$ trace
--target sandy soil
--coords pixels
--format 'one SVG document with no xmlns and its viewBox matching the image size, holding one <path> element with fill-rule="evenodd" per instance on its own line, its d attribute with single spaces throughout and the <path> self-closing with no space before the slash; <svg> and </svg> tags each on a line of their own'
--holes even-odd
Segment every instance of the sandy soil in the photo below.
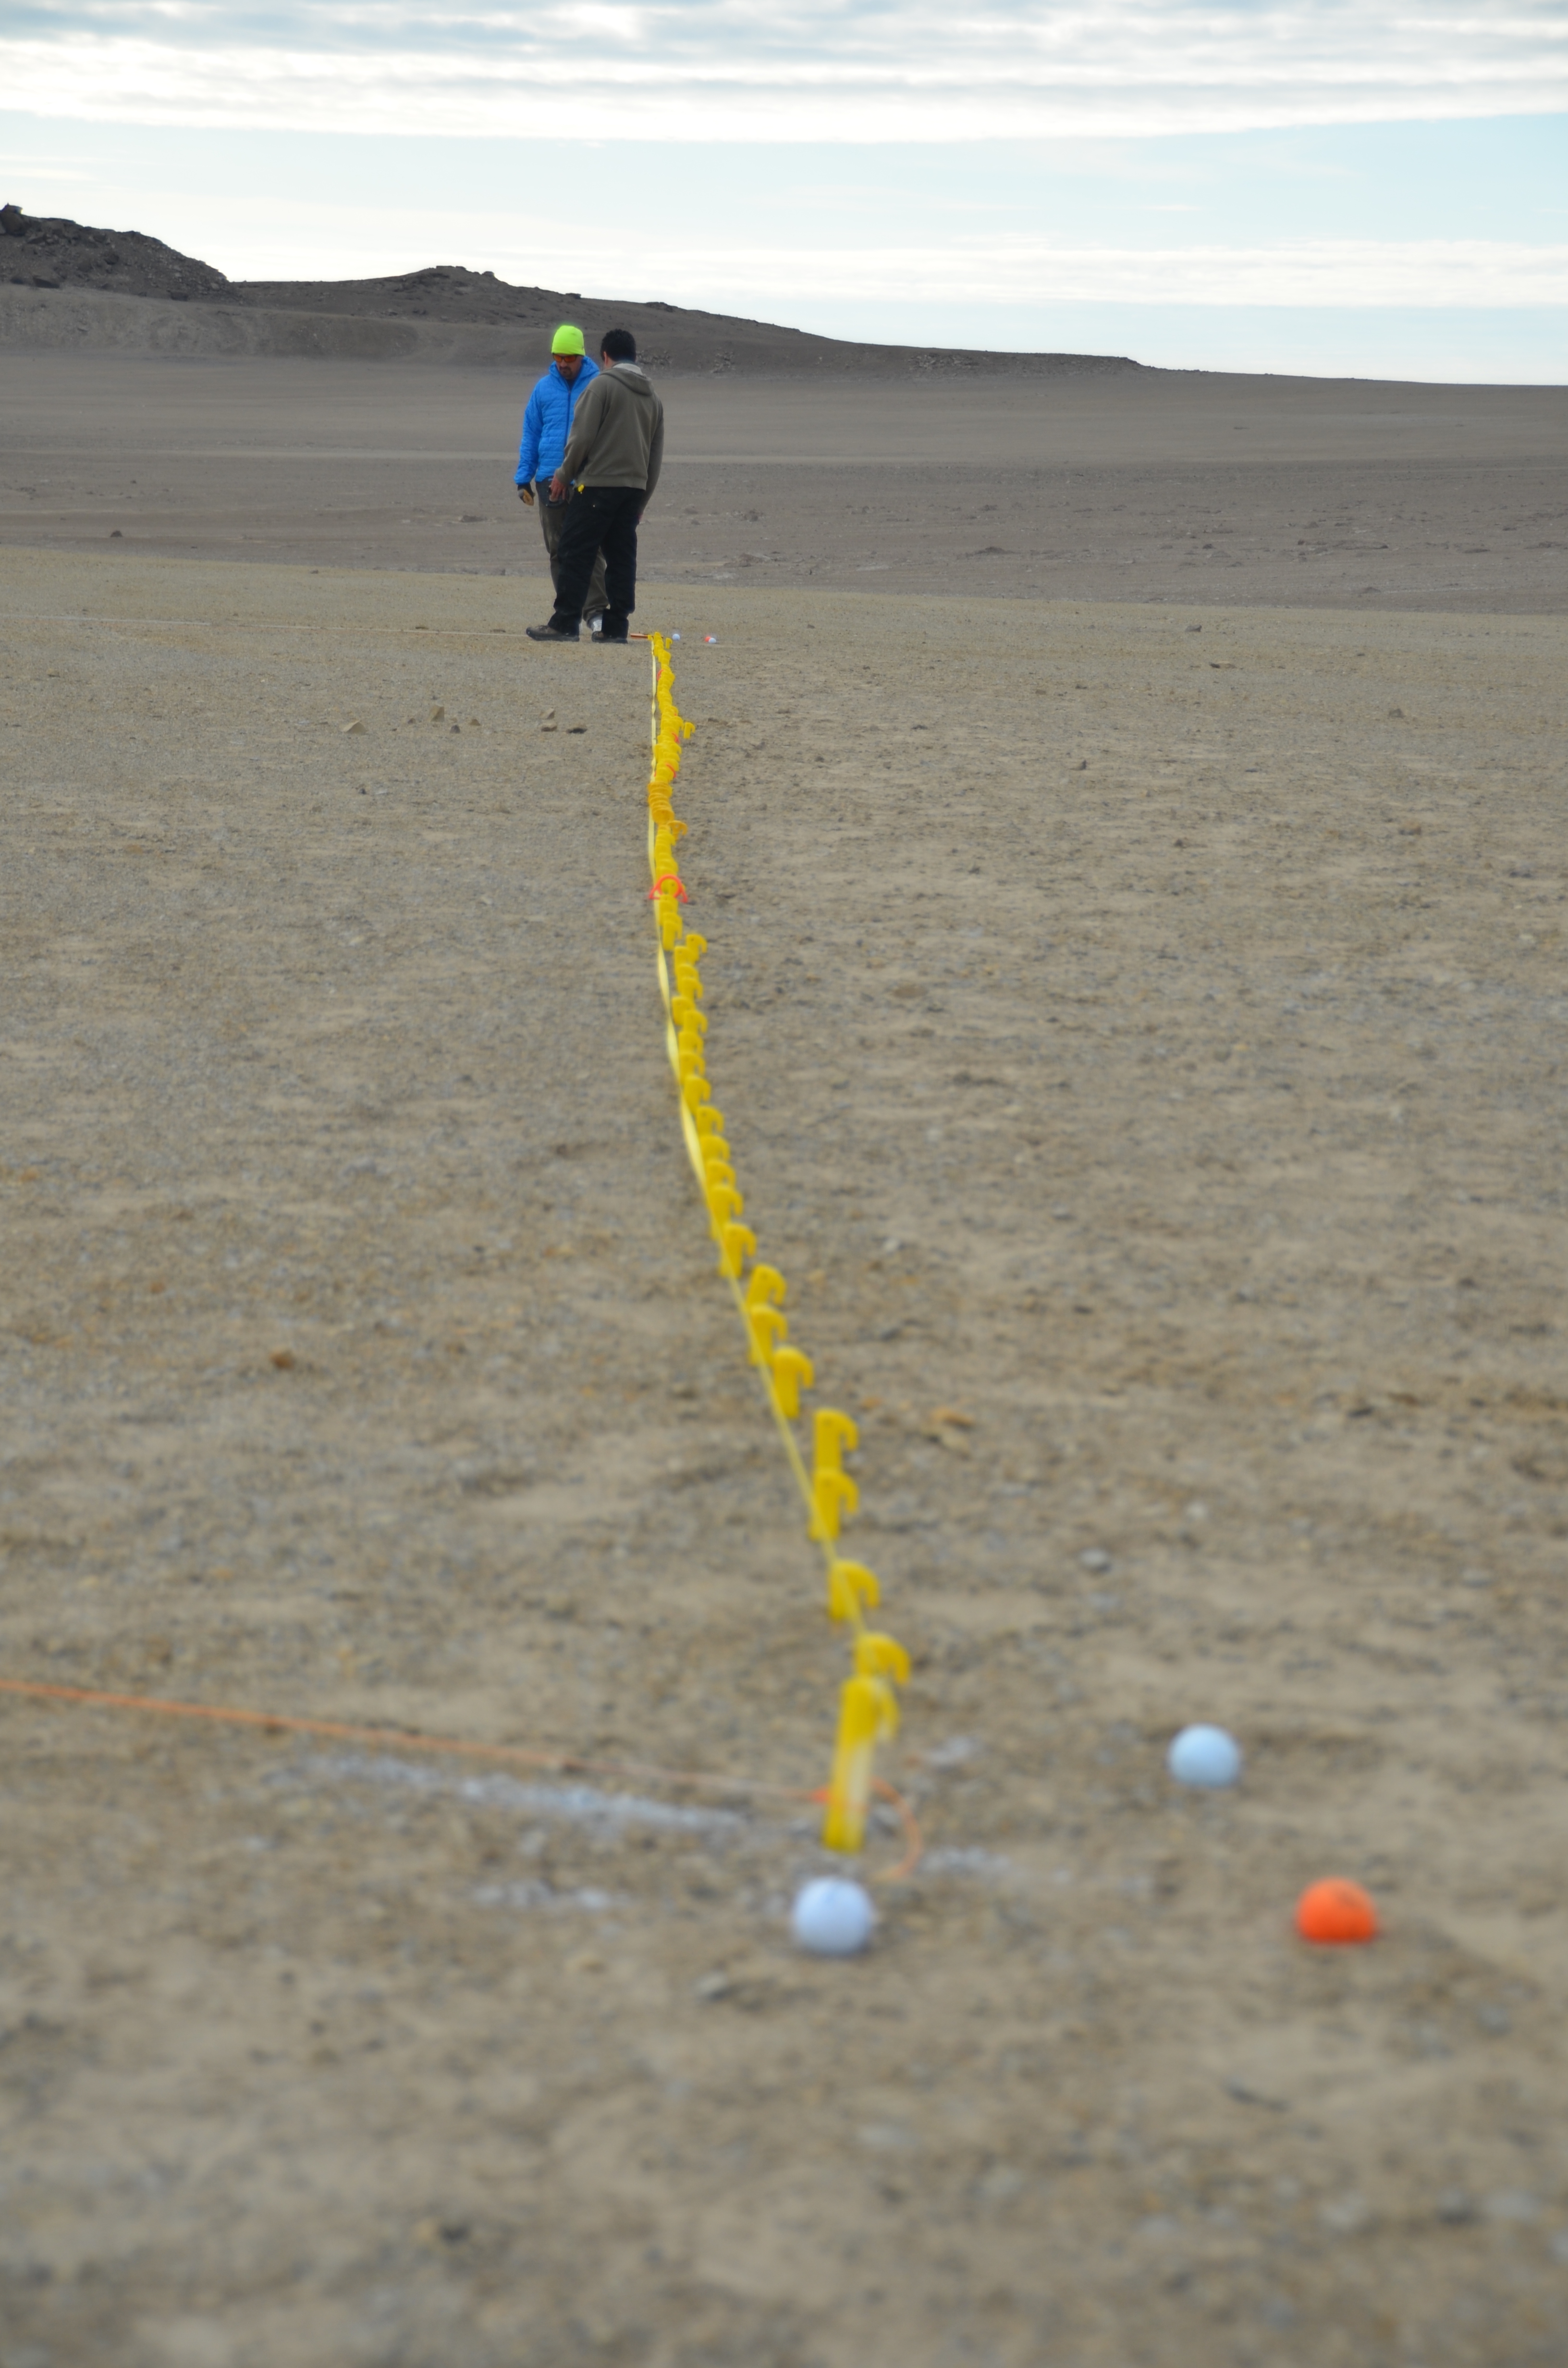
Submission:
<svg viewBox="0 0 1568 2368">
<path fill-rule="evenodd" d="M 754 585 L 1009 598 L 1562 614 L 1568 606 L 1568 404 L 1557 389 L 1459 389 L 1141 371 L 1103 380 L 920 384 L 869 378 L 847 391 L 762 378 L 665 378 L 670 461 L 642 536 L 645 578 L 671 585 Z M 520 371 L 316 363 L 155 360 L 105 351 L 62 355 L 0 349 L 7 449 L 0 467 L 0 543 L 166 553 L 492 574 L 539 569 L 539 530 L 511 484 L 522 403 L 541 362 Z"/>
<path fill-rule="evenodd" d="M 820 1856 L 795 1812 L 646 1785 L 590 1788 L 11 1701 L 5 1708 L 0 2358 L 6 2368 L 473 2368 L 602 2362 L 660 2368 L 1501 2368 L 1560 2361 L 1568 2261 L 1562 1990 L 1568 1397 L 1563 1389 L 1563 625 L 1552 619 L 971 601 L 705 585 L 650 592 L 645 618 L 681 630 L 694 915 L 709 936 L 710 1062 L 765 1250 L 785 1269 L 824 1395 L 862 1421 L 860 1550 L 917 1665 L 893 1771 L 920 1802 L 933 1847 L 860 1963 L 808 1964 L 787 1945 L 783 1903 Z M 839 1658 L 684 1171 L 660 1044 L 643 894 L 644 661 L 523 643 L 540 583 L 147 558 L 5 554 L 6 1376 L 4 1672 L 812 1782 L 824 1772 Z M 1299 1887 L 1337 1871 L 1375 1889 L 1386 1937 L 1364 1953 L 1309 1954 L 1288 1931 Z M 1235 1795 L 1179 1797 L 1162 1774 L 1169 1734 L 1195 1716 L 1233 1725 L 1250 1758 Z"/>
</svg>

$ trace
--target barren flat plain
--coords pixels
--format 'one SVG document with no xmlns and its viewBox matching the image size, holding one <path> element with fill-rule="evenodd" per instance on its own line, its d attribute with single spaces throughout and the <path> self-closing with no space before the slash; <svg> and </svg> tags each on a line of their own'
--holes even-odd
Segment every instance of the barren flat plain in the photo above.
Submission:
<svg viewBox="0 0 1568 2368">
<path fill-rule="evenodd" d="M 849 372 L 825 386 L 795 373 L 653 374 L 668 407 L 666 472 L 642 532 L 642 570 L 646 583 L 913 592 L 987 600 L 996 598 L 1562 614 L 1568 609 L 1568 395 L 1555 388 L 1435 387 L 1077 367 L 1069 359 L 1057 375 L 960 380 Z M 6 433 L 0 459 L 0 545 L 119 551 L 483 574 L 536 572 L 540 541 L 512 485 L 521 407 L 544 355 L 523 369 L 40 351 L 0 344 Z"/>
<path fill-rule="evenodd" d="M 752 446 L 744 387 L 666 388 L 676 451 L 637 622 L 681 632 L 683 874 L 707 951 L 708 1064 L 754 1224 L 825 1403 L 856 1418 L 860 1514 L 845 1533 L 915 1664 L 886 1771 L 916 1806 L 927 1850 L 903 1880 L 892 1824 L 871 1838 L 880 1929 L 858 1961 L 810 1961 L 789 1943 L 845 1661 L 680 1149 L 646 905 L 647 653 L 538 648 L 537 527 L 507 497 L 509 401 L 485 455 L 408 426 L 459 374 L 334 368 L 270 461 L 238 366 L 104 362 L 167 376 L 146 413 L 108 404 L 100 357 L 7 361 L 99 505 L 174 450 L 142 511 L 6 513 L 0 1186 L 6 1228 L 0 1677 L 574 1755 L 642 1773 L 581 1773 L 2 1695 L 0 2364 L 42 2368 L 1558 2368 L 1568 2295 L 1564 1264 L 1568 865 L 1561 558 L 1451 553 L 1462 502 L 1490 503 L 1484 541 L 1548 499 L 1548 410 L 1462 454 L 1329 450 L 1310 490 L 1444 512 L 1445 554 L 1381 564 L 1288 555 L 1267 461 L 1225 480 L 1254 555 L 1190 568 L 1104 516 L 1037 586 L 950 567 L 882 454 L 852 540 L 821 447 Z M 1187 404 L 1178 385 L 1142 519 L 1266 411 Z M 1327 1873 L 1366 1884 L 1383 1918 L 1373 1947 L 1313 1952 L 1290 1930 L 1297 1893 Z M 1230 1726 L 1248 1755 L 1234 1793 L 1181 1793 L 1163 1758 L 1190 1719 Z M 780 488 L 769 538 L 678 526 L 681 486 Z M 390 472 L 404 465 L 449 523 L 395 525 Z M 944 485 L 949 414 L 937 414 L 903 460 Z M 1017 542 L 1021 495 L 982 536 Z"/>
</svg>

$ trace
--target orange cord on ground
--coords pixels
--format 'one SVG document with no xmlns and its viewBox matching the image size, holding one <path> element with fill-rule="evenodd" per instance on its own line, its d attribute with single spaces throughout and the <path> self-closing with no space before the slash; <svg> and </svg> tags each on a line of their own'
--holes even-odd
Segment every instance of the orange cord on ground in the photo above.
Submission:
<svg viewBox="0 0 1568 2368">
<path fill-rule="evenodd" d="M 409 1750 L 520 1764 L 561 1773 L 588 1774 L 649 1782 L 744 1792 L 760 1797 L 817 1803 L 826 1798 L 824 1792 L 708 1771 L 675 1770 L 641 1763 L 613 1762 L 505 1744 L 495 1744 L 233 1707 L 187 1702 L 1 1678 L 0 1692 L 44 1702 L 252 1728 L 273 1733 L 296 1733 L 384 1749 Z M 873 1787 L 899 1816 L 906 1845 L 903 1857 L 892 1868 L 870 1878 L 884 1884 L 906 1879 L 923 1856 L 924 1838 L 911 1804 L 894 1787 L 879 1779 Z"/>
</svg>

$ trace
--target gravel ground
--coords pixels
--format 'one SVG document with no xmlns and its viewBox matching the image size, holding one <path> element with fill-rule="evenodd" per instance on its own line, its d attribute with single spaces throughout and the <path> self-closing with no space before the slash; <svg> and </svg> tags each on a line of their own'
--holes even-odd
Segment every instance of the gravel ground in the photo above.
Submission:
<svg viewBox="0 0 1568 2368">
<path fill-rule="evenodd" d="M 599 2362 L 663 2368 L 1556 2368 L 1568 2280 L 1562 1990 L 1568 1394 L 1563 1385 L 1563 624 L 1551 619 L 1016 603 L 707 586 L 651 592 L 644 620 L 680 629 L 692 916 L 708 936 L 709 1063 L 764 1252 L 790 1277 L 794 1333 L 861 1429 L 855 1543 L 916 1667 L 890 1771 L 920 1804 L 931 1848 L 853 1965 L 795 1956 L 783 1907 L 821 1856 L 797 1803 L 642 1780 L 575 1780 L 13 1699 L 3 1709 L 1 2368 L 494 2368 Z M 8 551 L 2 558 L 6 1299 L 0 1673 L 811 1785 L 825 1773 L 840 1655 L 693 1200 L 662 1053 L 644 891 L 645 657 L 528 645 L 540 583 Z M 1337 1872 L 1373 1889 L 1385 1935 L 1368 1951 L 1310 1953 L 1289 1930 L 1300 1887 Z M 1235 1794 L 1178 1795 L 1162 1772 L 1171 1731 L 1199 1716 L 1232 1726 L 1249 1756 Z"/>
<path fill-rule="evenodd" d="M 668 420 L 665 472 L 641 536 L 644 583 L 699 592 L 726 586 L 953 596 L 982 604 L 983 631 L 1006 631 L 994 599 L 1090 599 L 1176 605 L 1549 614 L 1568 612 L 1568 407 L 1562 389 L 1422 386 L 1156 371 L 1097 378 L 915 383 L 864 375 L 831 385 L 763 376 L 678 377 L 655 370 Z M 268 359 L 158 359 L 102 350 L 34 353 L 9 344 L 0 288 L 0 397 L 7 428 L 0 466 L 0 545 L 533 577 L 541 565 L 539 519 L 520 507 L 513 484 L 522 404 L 545 357 L 506 369 Z"/>
</svg>

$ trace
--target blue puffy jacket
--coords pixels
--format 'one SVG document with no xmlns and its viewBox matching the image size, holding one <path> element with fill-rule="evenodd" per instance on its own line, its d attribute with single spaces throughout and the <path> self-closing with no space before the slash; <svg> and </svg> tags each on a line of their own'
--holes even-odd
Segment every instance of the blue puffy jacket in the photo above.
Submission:
<svg viewBox="0 0 1568 2368">
<path fill-rule="evenodd" d="M 532 390 L 523 415 L 520 448 L 515 481 L 519 486 L 540 478 L 549 480 L 560 466 L 565 450 L 576 401 L 599 372 L 593 360 L 585 359 L 574 382 L 569 385 L 561 376 L 554 361 Z"/>
</svg>

